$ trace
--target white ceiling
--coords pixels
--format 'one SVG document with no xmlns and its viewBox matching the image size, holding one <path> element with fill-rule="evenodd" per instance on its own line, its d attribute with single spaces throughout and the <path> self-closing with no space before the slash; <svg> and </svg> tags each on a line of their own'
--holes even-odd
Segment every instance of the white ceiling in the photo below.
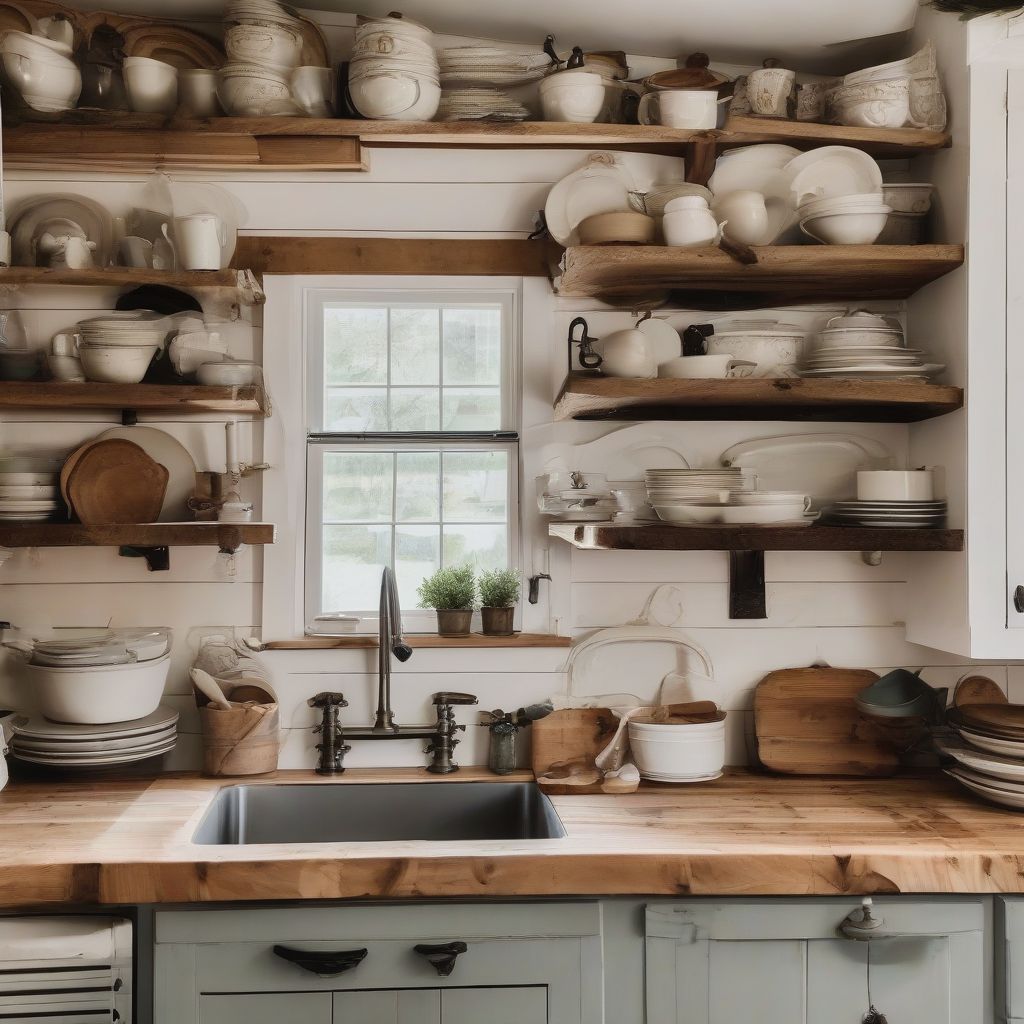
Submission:
<svg viewBox="0 0 1024 1024">
<path fill-rule="evenodd" d="M 548 32 L 556 36 L 560 51 L 579 44 L 586 49 L 615 49 L 638 55 L 676 57 L 697 50 L 707 51 L 715 62 L 758 64 L 769 55 L 805 70 L 846 71 L 862 56 L 886 56 L 903 41 L 877 38 L 907 31 L 913 24 L 919 0 L 718 0 L 543 0 L 300 0 L 297 6 L 325 11 L 384 14 L 397 8 L 441 33 L 540 43 Z M 75 6 L 121 10 L 176 18 L 217 17 L 223 9 L 223 0 L 80 0 Z"/>
</svg>

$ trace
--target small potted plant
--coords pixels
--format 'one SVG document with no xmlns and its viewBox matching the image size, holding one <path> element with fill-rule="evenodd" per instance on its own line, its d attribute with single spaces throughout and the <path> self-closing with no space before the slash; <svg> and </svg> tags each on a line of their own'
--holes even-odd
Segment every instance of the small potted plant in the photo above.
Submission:
<svg viewBox="0 0 1024 1024">
<path fill-rule="evenodd" d="M 479 580 L 482 626 L 484 635 L 503 636 L 512 635 L 515 606 L 519 599 L 521 587 L 519 572 L 512 569 L 497 569 L 482 573 Z"/>
<path fill-rule="evenodd" d="M 420 599 L 419 606 L 425 608 L 433 608 L 437 611 L 438 634 L 442 636 L 462 636 L 469 635 L 476 593 L 476 584 L 473 566 L 467 565 L 458 567 L 442 567 L 420 584 L 417 591 Z"/>
</svg>

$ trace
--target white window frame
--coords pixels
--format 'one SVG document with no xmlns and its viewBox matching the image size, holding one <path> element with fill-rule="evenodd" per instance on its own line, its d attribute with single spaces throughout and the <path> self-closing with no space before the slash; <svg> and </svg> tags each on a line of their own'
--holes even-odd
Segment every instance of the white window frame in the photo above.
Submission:
<svg viewBox="0 0 1024 1024">
<path fill-rule="evenodd" d="M 523 511 L 519 503 L 523 465 L 522 429 L 522 366 L 523 278 L 499 277 L 318 275 L 314 276 L 267 276 L 264 282 L 264 370 L 273 403 L 273 416 L 265 424 L 264 457 L 271 467 L 264 475 L 264 517 L 278 526 L 276 543 L 264 549 L 263 639 L 286 639 L 307 633 L 306 610 L 307 593 L 306 548 L 308 526 L 307 495 L 307 430 L 312 418 L 313 388 L 306 372 L 310 359 L 323 356 L 310 350 L 311 343 L 321 345 L 306 331 L 310 291 L 357 297 L 352 301 L 414 301 L 418 293 L 424 302 L 492 302 L 504 294 L 509 300 L 510 320 L 505 344 L 508 425 L 504 429 L 518 433 L 518 442 L 494 441 L 495 447 L 511 444 L 517 453 L 510 467 L 509 543 L 510 566 L 529 576 L 532 563 L 529 542 L 522 528 Z M 409 631 L 434 631 L 437 622 L 411 609 L 402 609 Z M 398 447 L 413 434 L 389 438 L 375 437 L 385 447 Z M 376 621 L 368 618 L 360 622 L 358 633 L 376 633 Z M 459 446 L 460 440 L 455 434 L 445 448 Z M 355 450 L 356 438 L 344 446 Z M 436 436 L 423 439 L 437 445 Z"/>
</svg>

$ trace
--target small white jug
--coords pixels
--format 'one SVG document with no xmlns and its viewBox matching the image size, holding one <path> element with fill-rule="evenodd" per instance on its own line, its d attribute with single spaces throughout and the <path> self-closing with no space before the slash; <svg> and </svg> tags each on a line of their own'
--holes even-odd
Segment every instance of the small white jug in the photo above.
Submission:
<svg viewBox="0 0 1024 1024">
<path fill-rule="evenodd" d="M 220 270 L 222 263 L 222 251 L 227 242 L 227 231 L 225 223 L 218 215 L 211 213 L 199 213 L 181 217 L 175 219 L 175 229 L 177 256 L 185 270 Z"/>
</svg>

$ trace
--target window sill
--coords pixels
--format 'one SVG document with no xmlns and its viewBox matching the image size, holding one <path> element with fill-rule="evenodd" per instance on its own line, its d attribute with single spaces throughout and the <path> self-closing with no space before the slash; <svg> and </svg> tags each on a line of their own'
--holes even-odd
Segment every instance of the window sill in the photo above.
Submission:
<svg viewBox="0 0 1024 1024">
<path fill-rule="evenodd" d="M 404 636 L 406 641 L 412 648 L 563 648 L 571 646 L 571 637 L 547 634 L 517 633 L 511 636 L 490 636 L 474 633 L 463 637 L 444 637 L 433 634 L 413 634 Z M 319 650 L 342 649 L 375 649 L 378 645 L 376 636 L 352 635 L 304 637 L 290 640 L 270 641 L 263 645 L 262 650 Z"/>
</svg>

